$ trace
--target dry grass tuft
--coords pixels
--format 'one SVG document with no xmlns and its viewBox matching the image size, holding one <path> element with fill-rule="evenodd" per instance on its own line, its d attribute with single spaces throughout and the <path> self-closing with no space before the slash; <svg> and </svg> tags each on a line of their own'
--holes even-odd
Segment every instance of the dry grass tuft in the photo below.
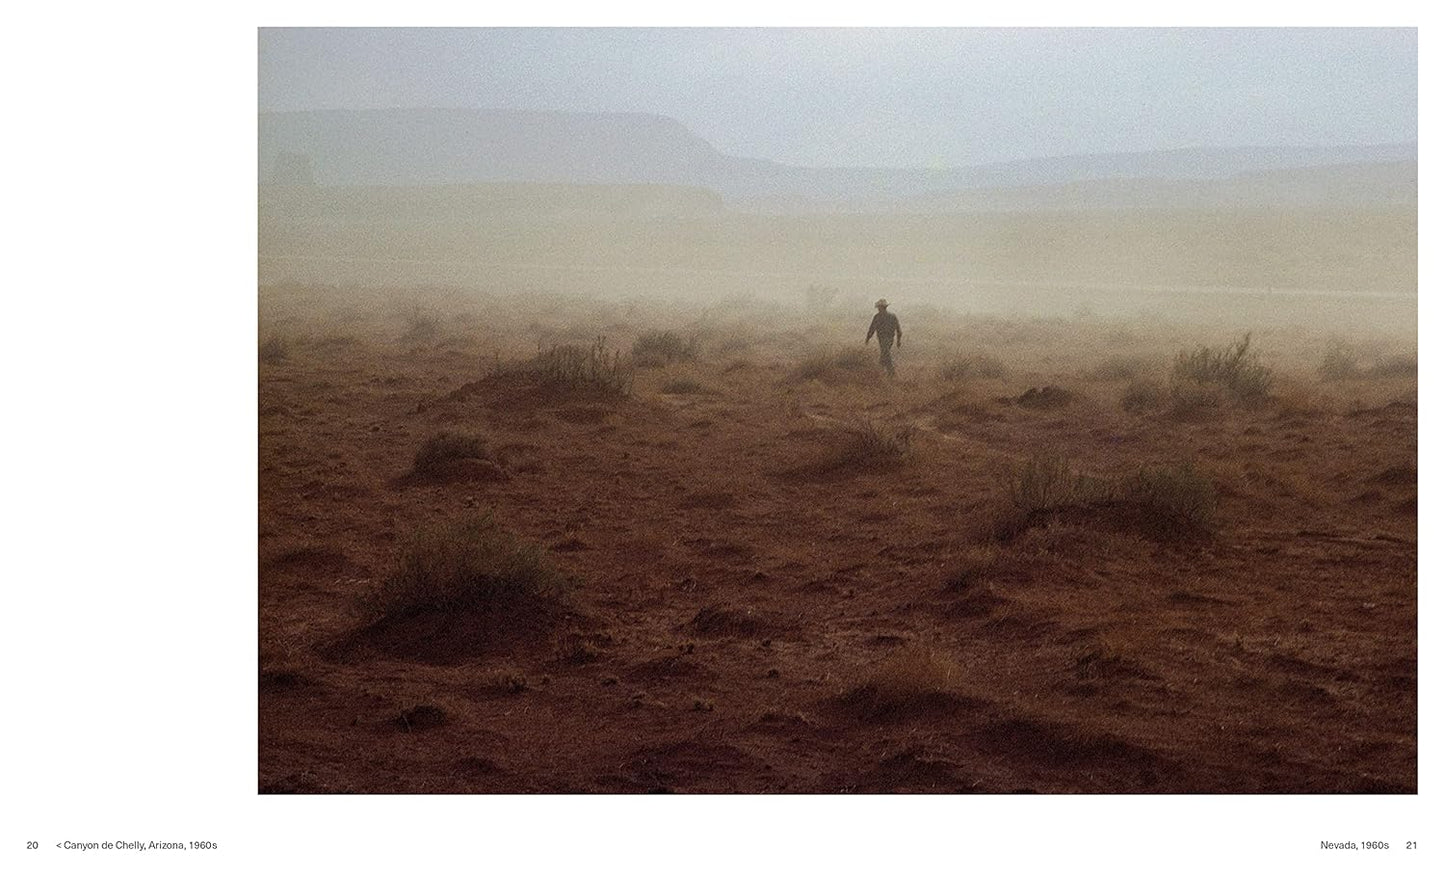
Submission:
<svg viewBox="0 0 1445 876">
<path fill-rule="evenodd" d="M 1037 453 L 1010 470 L 1008 481 L 1009 508 L 997 514 L 994 535 L 1008 541 L 1032 526 L 1067 513 L 1097 519 L 1162 541 L 1212 533 L 1217 496 L 1212 484 L 1189 466 L 1141 467 L 1132 474 L 1115 480 L 1077 472 L 1068 458 L 1058 453 Z"/>
<path fill-rule="evenodd" d="M 571 392 L 586 392 L 615 397 L 625 397 L 631 395 L 634 379 L 634 370 L 631 364 L 623 361 L 620 352 L 608 350 L 604 339 L 600 338 L 589 346 L 567 344 L 554 346 L 539 352 L 533 359 L 520 365 L 498 366 L 499 373 L 513 373 L 526 376 L 549 388 Z"/>
<path fill-rule="evenodd" d="M 435 434 L 425 441 L 414 457 L 413 470 L 401 479 L 400 483 L 431 483 L 504 481 L 510 478 L 503 467 L 502 459 L 488 449 L 484 440 L 478 436 L 444 431 Z"/>
<path fill-rule="evenodd" d="M 1008 482 L 1009 499 L 1014 508 L 1025 515 L 1029 515 L 1103 501 L 1109 496 L 1109 486 L 1105 480 L 1078 473 L 1066 456 L 1053 452 L 1038 452 L 1019 464 L 1011 467 Z"/>
<path fill-rule="evenodd" d="M 422 528 L 413 533 L 405 546 L 398 565 L 369 598 L 369 607 L 385 617 L 401 617 L 428 611 L 501 610 L 531 599 L 555 599 L 562 596 L 567 586 L 564 577 L 554 569 L 539 547 L 521 541 L 502 529 L 488 516 L 473 516 L 442 525 Z"/>
<path fill-rule="evenodd" d="M 848 428 L 845 434 L 845 440 L 832 462 L 839 468 L 847 467 L 873 470 L 895 468 L 908 462 L 913 456 L 912 440 L 915 430 L 911 425 L 891 426 L 868 421 Z"/>
</svg>

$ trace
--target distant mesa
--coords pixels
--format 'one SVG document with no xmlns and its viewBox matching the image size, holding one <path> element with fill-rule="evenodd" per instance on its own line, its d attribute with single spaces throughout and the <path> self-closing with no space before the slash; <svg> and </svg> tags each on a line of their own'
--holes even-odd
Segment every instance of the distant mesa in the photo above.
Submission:
<svg viewBox="0 0 1445 876">
<path fill-rule="evenodd" d="M 1318 205 L 1377 206 L 1415 203 L 1416 142 L 1364 146 L 1176 149 L 1145 152 L 1035 158 L 964 167 L 920 168 L 802 167 L 725 154 L 674 119 L 652 114 L 432 108 L 263 112 L 259 116 L 260 177 L 266 183 L 339 187 L 417 187 L 505 185 L 677 187 L 691 203 L 712 192 L 732 206 L 767 209 L 815 208 L 920 211 Z"/>
</svg>

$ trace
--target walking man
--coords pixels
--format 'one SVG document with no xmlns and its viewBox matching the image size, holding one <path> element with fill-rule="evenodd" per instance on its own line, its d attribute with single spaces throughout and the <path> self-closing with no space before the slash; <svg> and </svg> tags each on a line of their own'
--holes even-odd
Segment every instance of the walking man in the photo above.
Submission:
<svg viewBox="0 0 1445 876">
<path fill-rule="evenodd" d="M 897 316 L 888 312 L 889 301 L 880 298 L 875 305 L 877 312 L 869 326 L 865 342 L 865 346 L 877 333 L 880 350 L 880 362 L 891 379 L 895 374 L 894 365 L 891 355 L 891 349 L 896 339 L 898 345 L 901 350 L 903 335 Z"/>
</svg>

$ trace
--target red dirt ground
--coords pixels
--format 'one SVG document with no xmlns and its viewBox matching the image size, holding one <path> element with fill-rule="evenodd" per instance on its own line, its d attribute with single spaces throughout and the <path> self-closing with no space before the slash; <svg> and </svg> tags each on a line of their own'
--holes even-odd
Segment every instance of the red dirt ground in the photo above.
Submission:
<svg viewBox="0 0 1445 876">
<path fill-rule="evenodd" d="M 436 323 L 385 297 L 283 288 L 261 293 L 262 336 L 285 337 L 288 351 L 259 363 L 260 785 L 261 792 L 1414 792 L 1416 788 L 1416 414 L 1413 376 L 1322 383 L 1310 371 L 1322 339 L 1283 330 L 1255 334 L 1281 373 L 1274 399 L 1255 406 L 1228 404 L 1189 416 L 1119 406 L 1129 379 L 1085 379 L 1110 354 L 1138 355 L 1145 374 L 1165 382 L 1174 351 L 1229 340 L 1194 328 L 1037 320 L 926 321 L 900 308 L 909 339 L 891 384 L 869 366 L 799 380 L 795 368 L 813 343 L 860 346 L 869 313 L 704 322 L 695 361 L 639 372 L 629 399 L 540 392 L 513 376 L 487 378 L 497 360 L 526 358 L 541 343 L 584 341 L 601 330 L 627 351 L 639 332 L 698 316 L 555 300 L 419 298 Z M 482 512 L 547 553 L 577 583 L 566 599 L 503 616 L 426 615 L 375 626 L 361 599 L 385 579 L 414 528 Z M 1005 473 L 1040 447 L 1066 455 L 1084 472 L 1116 477 L 1150 464 L 1192 463 L 1219 495 L 1214 535 L 1159 539 L 1088 508 L 1047 516 L 1002 542 L 988 524 L 1009 502 Z M 482 436 L 503 462 L 445 478 L 407 477 L 418 446 L 443 429 Z M 830 467 L 852 423 L 912 430 L 912 456 L 897 468 Z M 950 354 L 983 350 L 1004 362 L 1006 376 L 949 381 L 935 376 Z M 1053 384 L 1074 395 L 1058 407 L 1017 404 L 1024 391 Z M 704 391 L 670 395 L 661 388 L 685 377 Z M 491 313 L 527 330 L 502 332 Z"/>
</svg>

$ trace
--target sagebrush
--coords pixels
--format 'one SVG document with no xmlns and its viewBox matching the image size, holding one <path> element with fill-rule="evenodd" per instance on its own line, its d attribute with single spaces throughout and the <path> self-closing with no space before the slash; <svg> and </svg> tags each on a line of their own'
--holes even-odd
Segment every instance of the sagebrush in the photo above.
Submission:
<svg viewBox="0 0 1445 876">
<path fill-rule="evenodd" d="M 1245 333 L 1238 342 L 1222 347 L 1202 346 L 1193 351 L 1181 351 L 1176 358 L 1172 376 L 1176 382 L 1221 386 L 1241 400 L 1257 400 L 1266 396 L 1274 381 L 1273 371 L 1259 362 L 1258 352 L 1251 349 L 1251 333 Z"/>
</svg>

